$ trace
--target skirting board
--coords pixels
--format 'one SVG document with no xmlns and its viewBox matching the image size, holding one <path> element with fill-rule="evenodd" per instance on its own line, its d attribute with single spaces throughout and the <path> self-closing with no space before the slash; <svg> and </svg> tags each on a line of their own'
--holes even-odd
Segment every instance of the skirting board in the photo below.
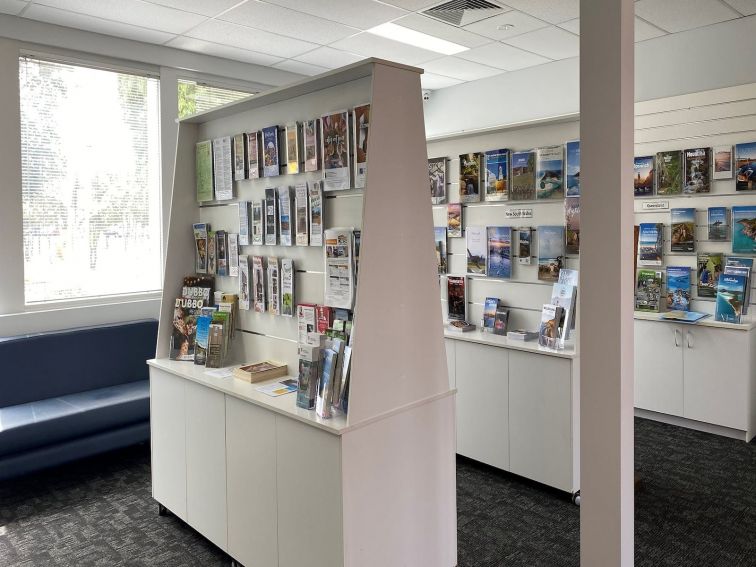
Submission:
<svg viewBox="0 0 756 567">
<path fill-rule="evenodd" d="M 638 408 L 635 408 L 634 413 L 636 417 L 643 418 L 704 432 L 748 442 L 750 440 L 746 438 L 746 432 L 713 424 L 688 419 L 680 417 Z"/>
</svg>

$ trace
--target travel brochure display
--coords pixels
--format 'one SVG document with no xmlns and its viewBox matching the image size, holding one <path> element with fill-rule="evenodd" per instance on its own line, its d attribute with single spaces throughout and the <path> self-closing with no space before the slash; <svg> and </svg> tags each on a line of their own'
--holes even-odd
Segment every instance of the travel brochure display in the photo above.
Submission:
<svg viewBox="0 0 756 567">
<path fill-rule="evenodd" d="M 463 276 L 455 276 L 449 275 L 447 278 L 447 317 L 448 321 L 466 321 L 466 278 Z"/>
<path fill-rule="evenodd" d="M 666 306 L 668 310 L 686 311 L 690 310 L 690 301 L 691 297 L 690 292 L 691 285 L 690 276 L 690 268 L 686 266 L 682 267 L 669 266 L 666 268 L 667 286 L 667 299 Z"/>
<path fill-rule="evenodd" d="M 712 178 L 716 180 L 723 179 L 731 179 L 733 176 L 733 150 L 732 146 L 715 146 L 712 150 L 714 167 Z"/>
<path fill-rule="evenodd" d="M 512 270 L 511 261 L 511 248 L 512 232 L 511 227 L 501 226 L 499 227 L 487 227 L 487 246 L 488 252 L 486 273 L 487 277 L 511 279 Z"/>
<path fill-rule="evenodd" d="M 565 216 L 566 254 L 578 254 L 580 246 L 580 197 L 565 197 Z"/>
<path fill-rule="evenodd" d="M 656 191 L 657 195 L 676 195 L 682 193 L 682 151 L 670 151 L 660 152 L 656 154 L 655 164 L 656 172 Z"/>
<path fill-rule="evenodd" d="M 250 201 L 238 201 L 239 223 L 238 245 L 249 245 L 250 243 L 249 237 L 250 221 L 249 215 L 250 207 Z"/>
<path fill-rule="evenodd" d="M 325 258 L 325 282 L 324 305 L 352 310 L 354 292 L 353 229 L 349 228 L 335 228 L 324 230 Z"/>
<path fill-rule="evenodd" d="M 301 169 L 300 162 L 300 149 L 301 145 L 299 125 L 296 123 L 286 125 L 285 129 L 286 149 L 286 170 L 288 174 L 299 174 Z"/>
<path fill-rule="evenodd" d="M 278 245 L 278 201 L 275 188 L 265 188 L 264 213 L 264 244 L 270 246 Z"/>
<path fill-rule="evenodd" d="M 564 245 L 565 239 L 563 226 L 538 226 L 537 231 L 538 257 L 538 280 L 557 282 L 559 276 L 559 272 L 563 265 L 564 257 Z"/>
<path fill-rule="evenodd" d="M 575 307 L 577 290 L 576 286 L 564 283 L 555 283 L 552 289 L 552 295 L 550 300 L 550 304 L 562 308 L 562 312 L 561 317 L 558 322 L 558 332 L 559 346 L 564 347 L 565 341 L 569 339 L 571 329 L 574 328 Z"/>
<path fill-rule="evenodd" d="M 293 241 L 292 228 L 292 218 L 293 196 L 288 186 L 278 188 L 278 193 L 279 207 L 278 205 L 279 219 L 280 245 L 285 246 L 292 246 Z"/>
<path fill-rule="evenodd" d="M 535 182 L 536 168 L 536 161 L 535 152 L 531 151 L 526 151 L 522 152 L 512 152 L 511 157 L 512 166 L 510 199 L 515 201 L 520 200 L 534 200 L 536 197 Z"/>
<path fill-rule="evenodd" d="M 193 225 L 193 229 L 195 244 L 195 272 L 201 274 L 207 273 L 207 259 L 208 237 L 208 225 L 205 223 L 197 223 Z"/>
<path fill-rule="evenodd" d="M 740 323 L 743 308 L 747 282 L 747 277 L 742 275 L 728 275 L 724 274 L 719 277 L 717 288 L 715 313 L 715 320 L 730 323 Z"/>
<path fill-rule="evenodd" d="M 483 275 L 486 271 L 486 231 L 485 227 L 466 227 L 465 231 L 466 245 L 466 269 L 468 274 Z"/>
<path fill-rule="evenodd" d="M 518 263 L 524 265 L 531 265 L 531 259 L 532 227 L 523 227 L 518 229 L 517 228 L 518 240 Z"/>
<path fill-rule="evenodd" d="M 293 317 L 294 313 L 294 269 L 293 260 L 288 258 L 281 259 L 280 267 L 281 289 L 281 315 L 285 317 Z"/>
<path fill-rule="evenodd" d="M 438 268 L 438 274 L 447 274 L 447 231 L 446 227 L 434 227 L 434 233 L 435 249 Z"/>
<path fill-rule="evenodd" d="M 262 129 L 263 174 L 263 177 L 272 177 L 280 175 L 279 149 L 279 131 L 278 126 L 270 126 Z"/>
<path fill-rule="evenodd" d="M 212 142 L 208 140 L 196 144 L 196 161 L 195 165 L 196 185 L 196 191 L 197 201 L 200 203 L 213 200 L 213 165 Z"/>
<path fill-rule="evenodd" d="M 563 146 L 549 146 L 536 149 L 536 199 L 558 199 L 564 197 L 564 177 Z"/>
<path fill-rule="evenodd" d="M 708 239 L 712 241 L 725 241 L 729 240 L 730 234 L 729 208 L 725 207 L 709 207 L 707 211 Z"/>
<path fill-rule="evenodd" d="M 239 276 L 239 309 L 244 310 L 249 310 L 251 305 L 250 296 L 250 284 L 249 257 L 246 255 L 239 255 L 239 267 L 240 271 Z"/>
<path fill-rule="evenodd" d="M 252 203 L 252 245 L 264 245 L 264 216 L 263 212 L 264 206 L 264 202 L 256 202 L 258 201 Z"/>
<path fill-rule="evenodd" d="M 659 223 L 641 223 L 639 233 L 638 258 L 638 264 L 643 265 L 653 265 L 658 266 L 662 265 L 662 260 L 663 224 Z"/>
<path fill-rule="evenodd" d="M 308 186 L 309 208 L 310 246 L 323 246 L 323 203 L 322 182 L 317 182 Z"/>
<path fill-rule="evenodd" d="M 280 297 L 281 293 L 280 284 L 280 276 L 278 259 L 275 257 L 268 257 L 266 261 L 267 288 L 267 303 L 268 313 L 272 315 L 280 315 Z"/>
<path fill-rule="evenodd" d="M 746 288 L 745 297 L 742 314 L 747 314 L 750 303 L 751 291 L 751 275 L 753 270 L 754 258 L 750 257 L 749 258 L 741 257 L 731 256 L 726 259 L 724 271 L 723 273 L 729 275 L 742 275 L 746 277 Z"/>
<path fill-rule="evenodd" d="M 350 166 L 348 136 L 348 114 L 346 110 L 325 115 L 321 117 L 321 137 L 324 175 L 324 191 L 350 189 Z"/>
<path fill-rule="evenodd" d="M 542 311 L 541 321 L 539 329 L 539 345 L 544 347 L 553 348 L 558 348 L 561 341 L 559 334 L 559 324 L 564 316 L 564 308 L 550 304 L 544 304 Z"/>
<path fill-rule="evenodd" d="M 470 153 L 459 155 L 459 169 L 460 173 L 459 182 L 459 189 L 460 199 L 461 203 L 480 202 L 480 197 L 481 153 Z"/>
<path fill-rule="evenodd" d="M 449 203 L 447 206 L 447 222 L 448 236 L 451 238 L 462 237 L 462 207 L 460 203 Z"/>
<path fill-rule="evenodd" d="M 580 195 L 580 141 L 570 141 L 565 144 L 565 161 L 566 197 L 576 197 Z"/>
<path fill-rule="evenodd" d="M 247 161 L 247 173 L 248 179 L 256 179 L 260 177 L 260 161 L 259 132 L 255 131 L 245 133 L 244 136 L 246 141 Z"/>
<path fill-rule="evenodd" d="M 732 206 L 732 253 L 756 254 L 756 206 Z"/>
<path fill-rule="evenodd" d="M 484 189 L 484 197 L 485 201 L 505 201 L 508 197 L 509 150 L 504 149 L 499 150 L 493 150 L 485 152 Z"/>
<path fill-rule="evenodd" d="M 710 192 L 711 187 L 710 183 L 711 177 L 711 148 L 695 148 L 693 149 L 687 149 L 683 152 L 685 163 L 685 180 L 683 193 L 687 194 L 704 193 Z"/>
<path fill-rule="evenodd" d="M 671 211 L 671 252 L 695 252 L 695 208 L 673 208 Z"/>
<path fill-rule="evenodd" d="M 735 144 L 735 159 L 736 179 L 736 191 L 745 191 L 756 190 L 756 142 Z"/>
<path fill-rule="evenodd" d="M 492 332 L 494 327 L 496 312 L 499 305 L 499 298 L 487 297 L 484 302 L 482 330 Z"/>
<path fill-rule="evenodd" d="M 697 293 L 698 297 L 716 297 L 716 290 L 719 277 L 723 271 L 724 265 L 724 256 L 720 253 L 699 253 L 697 259 Z"/>
<path fill-rule="evenodd" d="M 213 140 L 212 144 L 213 152 L 213 178 L 216 200 L 229 200 L 233 198 L 233 168 L 230 136 L 224 136 Z"/>
<path fill-rule="evenodd" d="M 446 158 L 434 158 L 428 160 L 428 168 L 431 200 L 432 204 L 443 204 L 447 201 L 446 182 Z"/>
<path fill-rule="evenodd" d="M 643 156 L 634 158 L 634 191 L 635 197 L 646 197 L 654 195 L 654 156 Z"/>
<path fill-rule="evenodd" d="M 298 246 L 309 246 L 309 209 L 307 185 L 303 183 L 295 186 L 294 190 L 295 194 L 295 200 L 294 204 L 295 208 L 295 244 Z"/>
<path fill-rule="evenodd" d="M 661 302 L 663 282 L 663 272 L 659 270 L 646 269 L 642 269 L 637 271 L 636 280 L 635 303 L 635 311 L 659 312 L 661 309 Z"/>
<path fill-rule="evenodd" d="M 370 116 L 370 104 L 356 106 L 353 110 L 353 121 L 354 129 L 353 136 L 355 149 L 354 156 L 354 188 L 364 188 L 366 184 L 368 145 L 368 139 Z"/>
<path fill-rule="evenodd" d="M 232 137 L 233 165 L 233 177 L 234 181 L 240 181 L 247 178 L 246 169 L 246 146 L 245 139 L 243 134 L 238 134 Z"/>
<path fill-rule="evenodd" d="M 306 120 L 303 124 L 304 152 L 304 172 L 310 172 L 317 171 L 320 169 L 321 151 L 319 140 L 319 119 Z"/>
<path fill-rule="evenodd" d="M 253 285 L 252 290 L 253 306 L 253 310 L 258 313 L 263 313 L 267 312 L 266 278 L 263 258 L 260 256 L 253 256 L 252 261 L 252 281 Z"/>
</svg>

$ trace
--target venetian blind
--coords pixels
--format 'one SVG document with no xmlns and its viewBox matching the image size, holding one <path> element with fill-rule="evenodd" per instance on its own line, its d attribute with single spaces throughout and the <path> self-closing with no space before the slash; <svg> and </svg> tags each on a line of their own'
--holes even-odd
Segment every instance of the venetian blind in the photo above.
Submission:
<svg viewBox="0 0 756 567">
<path fill-rule="evenodd" d="M 216 87 L 190 80 L 179 79 L 178 84 L 179 113 L 179 118 L 184 118 L 193 114 L 210 110 L 216 107 L 242 99 L 252 95 L 253 93 Z"/>
<path fill-rule="evenodd" d="M 20 57 L 20 90 L 25 299 L 27 304 L 34 303 L 159 291 L 161 284 L 161 259 L 159 82 L 156 78 L 24 57 Z"/>
</svg>

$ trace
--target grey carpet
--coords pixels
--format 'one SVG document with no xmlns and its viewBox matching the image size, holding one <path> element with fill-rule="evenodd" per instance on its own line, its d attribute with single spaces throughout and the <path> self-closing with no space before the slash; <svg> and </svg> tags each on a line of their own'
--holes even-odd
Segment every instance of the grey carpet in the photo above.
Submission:
<svg viewBox="0 0 756 567">
<path fill-rule="evenodd" d="M 224 554 L 176 518 L 157 516 L 157 507 L 150 495 L 148 446 L 142 445 L 92 458 L 0 484 L 0 563 L 3 567 L 58 566 L 208 566 L 229 564 Z M 643 567 L 699 566 L 714 567 L 756 567 L 756 445 L 638 419 L 636 423 L 636 467 L 643 476 L 643 489 L 636 495 L 636 565 Z M 460 567 L 538 566 L 551 567 L 579 565 L 579 509 L 563 494 L 460 457 L 458 461 L 458 523 Z"/>
</svg>

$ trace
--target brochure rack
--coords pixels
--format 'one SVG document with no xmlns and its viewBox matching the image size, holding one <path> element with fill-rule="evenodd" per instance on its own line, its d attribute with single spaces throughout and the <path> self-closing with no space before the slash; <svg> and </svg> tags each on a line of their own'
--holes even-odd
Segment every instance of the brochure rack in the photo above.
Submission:
<svg viewBox="0 0 756 567">
<path fill-rule="evenodd" d="M 426 196 L 426 153 L 419 69 L 371 59 L 182 120 L 179 129 L 157 356 L 151 363 L 152 457 L 153 497 L 237 560 L 246 565 L 376 566 L 405 564 L 456 565 L 454 394 L 447 381 L 442 320 L 435 297 L 427 291 L 437 285 L 431 213 Z M 313 118 L 366 103 L 371 103 L 367 189 L 325 193 L 325 227 L 361 227 L 362 241 L 354 311 L 355 329 L 348 415 L 325 420 L 295 406 L 294 394 L 270 399 L 242 381 L 208 375 L 203 367 L 167 360 L 172 322 L 172 301 L 178 294 L 182 278 L 195 270 L 191 223 L 209 222 L 212 228 L 238 232 L 238 200 L 261 200 L 265 188 L 318 180 L 321 172 L 234 182 L 234 200 L 197 205 L 195 193 L 195 144 L 199 141 Z M 288 363 L 290 374 L 297 370 L 297 319 L 242 311 L 229 363 L 273 359 Z M 323 303 L 324 277 L 323 247 L 242 246 L 242 254 L 293 258 L 296 272 L 295 302 Z M 237 278 L 216 277 L 216 289 L 232 292 L 238 288 Z"/>
</svg>

